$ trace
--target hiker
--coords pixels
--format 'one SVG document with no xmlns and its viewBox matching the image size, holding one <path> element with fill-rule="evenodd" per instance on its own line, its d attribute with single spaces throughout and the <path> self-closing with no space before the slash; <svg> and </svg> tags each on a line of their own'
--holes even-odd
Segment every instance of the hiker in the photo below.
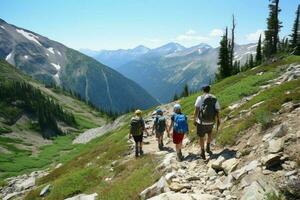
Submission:
<svg viewBox="0 0 300 200">
<path fill-rule="evenodd" d="M 160 109 L 159 108 L 156 112 L 156 116 L 154 120 L 154 123 L 152 128 L 152 132 L 156 131 L 155 132 L 158 143 L 158 146 L 159 150 L 163 150 L 164 147 L 163 140 L 164 133 L 166 129 L 167 124 L 166 123 L 166 119 L 163 115 L 163 111 Z M 169 133 L 167 129 L 168 135 L 169 137 Z"/>
<path fill-rule="evenodd" d="M 142 117 L 142 112 L 141 110 L 137 110 L 135 111 L 135 115 L 136 116 L 132 117 L 130 125 L 129 139 L 130 139 L 132 135 L 135 142 L 135 155 L 137 158 L 140 154 L 141 157 L 143 154 L 142 146 L 143 140 L 143 133 L 145 130 L 145 125 L 144 121 Z"/>
<path fill-rule="evenodd" d="M 204 139 L 205 135 L 207 134 L 206 148 L 206 152 L 210 154 L 212 153 L 210 149 L 210 144 L 212 140 L 212 130 L 216 120 L 217 122 L 217 131 L 218 131 L 220 124 L 220 118 L 219 113 L 220 109 L 220 105 L 217 99 L 214 95 L 210 94 L 210 87 L 209 85 L 202 87 L 203 93 L 203 95 L 199 96 L 198 97 L 195 103 L 194 120 L 194 126 L 195 124 L 197 130 L 197 134 L 199 137 L 199 142 L 201 150 L 201 154 L 200 152 L 201 157 L 205 160 Z"/>
<path fill-rule="evenodd" d="M 187 117 L 181 111 L 181 107 L 179 104 L 175 104 L 174 107 L 174 113 L 171 118 L 171 123 L 169 129 L 169 133 L 170 131 L 170 129 L 173 128 L 173 133 L 172 135 L 173 139 L 173 143 L 174 143 L 176 147 L 177 159 L 178 161 L 182 161 L 183 159 L 182 150 L 181 152 L 182 146 L 182 142 L 185 134 L 188 134 L 189 131 L 188 126 Z"/>
</svg>

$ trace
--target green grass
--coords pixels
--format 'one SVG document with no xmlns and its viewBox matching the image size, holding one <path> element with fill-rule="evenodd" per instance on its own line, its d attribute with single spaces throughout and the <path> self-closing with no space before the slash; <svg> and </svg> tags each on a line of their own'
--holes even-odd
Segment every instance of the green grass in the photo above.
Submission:
<svg viewBox="0 0 300 200">
<path fill-rule="evenodd" d="M 111 163 L 115 160 L 122 160 L 123 156 L 128 150 L 127 140 L 126 137 L 128 133 L 128 127 L 125 126 L 116 132 L 108 134 L 96 139 L 84 146 L 80 155 L 71 160 L 61 167 L 55 170 L 47 176 L 39 180 L 37 184 L 42 185 L 37 190 L 30 192 L 25 199 L 39 199 L 38 194 L 43 185 L 50 183 L 54 186 L 52 192 L 44 199 L 51 200 L 57 200 L 66 198 L 83 192 L 90 193 L 96 192 L 100 195 L 100 199 L 138 199 L 138 194 L 146 187 L 153 183 L 159 177 L 160 173 L 154 170 L 158 162 L 152 155 L 146 155 L 142 158 L 125 162 L 120 162 L 115 166 L 113 171 L 110 171 Z M 104 181 L 108 177 L 113 177 L 112 181 L 108 182 Z"/>
</svg>

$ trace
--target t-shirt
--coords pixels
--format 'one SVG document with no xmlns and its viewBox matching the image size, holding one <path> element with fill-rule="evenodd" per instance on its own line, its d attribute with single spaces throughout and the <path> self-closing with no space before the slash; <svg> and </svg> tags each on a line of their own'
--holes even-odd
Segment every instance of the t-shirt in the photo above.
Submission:
<svg viewBox="0 0 300 200">
<path fill-rule="evenodd" d="M 198 96 L 195 103 L 195 107 L 200 108 L 201 111 L 202 107 L 203 103 L 206 98 L 211 96 L 212 97 L 217 98 L 214 95 L 210 94 L 206 94 L 208 93 L 204 94 L 200 96 Z M 220 109 L 220 105 L 218 101 L 218 99 L 215 104 L 215 108 L 218 112 Z M 213 123 L 201 123 L 204 125 L 211 125 L 215 123 Z M 200 124 L 201 122 L 199 118 L 198 119 L 197 117 L 196 122 Z"/>
<path fill-rule="evenodd" d="M 215 98 L 215 96 L 211 94 L 204 94 L 202 95 L 197 97 L 195 104 L 195 108 L 196 107 L 201 109 L 203 103 L 206 98 L 210 96 Z M 215 108 L 216 110 L 220 110 L 220 105 L 218 101 L 218 99 L 215 104 Z"/>
</svg>

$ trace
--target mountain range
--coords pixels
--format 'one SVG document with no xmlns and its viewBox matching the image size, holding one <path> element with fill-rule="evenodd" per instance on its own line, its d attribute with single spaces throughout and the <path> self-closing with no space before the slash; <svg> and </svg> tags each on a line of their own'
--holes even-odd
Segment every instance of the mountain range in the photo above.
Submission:
<svg viewBox="0 0 300 200">
<path fill-rule="evenodd" d="M 199 90 L 200 87 L 213 81 L 218 67 L 217 63 L 218 59 L 219 48 L 214 48 L 207 44 L 203 43 L 187 48 L 177 43 L 169 43 L 160 47 L 152 49 L 142 46 L 131 49 L 108 50 L 94 51 L 90 55 L 87 51 L 83 51 L 99 61 L 104 63 L 112 67 L 127 77 L 131 79 L 140 85 L 153 96 L 163 103 L 168 102 L 173 98 L 174 94 L 180 94 L 182 91 L 185 84 L 187 84 L 191 90 Z M 250 54 L 255 54 L 256 44 L 249 44 L 241 45 L 235 44 L 235 60 L 239 60 L 241 64 L 245 63 Z"/>
<path fill-rule="evenodd" d="M 0 57 L 21 70 L 35 79 L 41 81 L 47 85 L 51 85 L 55 84 L 79 94 L 82 98 L 103 110 L 117 112 L 124 112 L 130 109 L 137 108 L 146 109 L 159 103 L 141 87 L 133 81 L 126 78 L 116 71 L 102 64 L 94 59 L 64 45 L 33 32 L 7 23 L 0 18 Z"/>
</svg>

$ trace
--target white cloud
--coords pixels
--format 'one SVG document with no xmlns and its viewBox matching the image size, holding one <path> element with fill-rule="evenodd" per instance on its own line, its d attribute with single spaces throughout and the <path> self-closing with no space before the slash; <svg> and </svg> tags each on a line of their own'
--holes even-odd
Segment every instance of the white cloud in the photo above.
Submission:
<svg viewBox="0 0 300 200">
<path fill-rule="evenodd" d="M 261 34 L 263 39 L 264 37 L 264 30 L 260 29 L 259 28 L 256 32 L 250 33 L 246 35 L 246 40 L 250 42 L 257 42 L 259 38 L 259 37 Z"/>
<path fill-rule="evenodd" d="M 219 37 L 223 35 L 224 33 L 225 32 L 221 29 L 214 29 L 210 32 L 209 36 L 214 37 Z"/>
<path fill-rule="evenodd" d="M 208 42 L 210 38 L 209 37 L 198 34 L 197 33 L 197 32 L 193 30 L 189 30 L 183 34 L 180 35 L 176 37 L 176 41 L 181 42 Z"/>
</svg>

